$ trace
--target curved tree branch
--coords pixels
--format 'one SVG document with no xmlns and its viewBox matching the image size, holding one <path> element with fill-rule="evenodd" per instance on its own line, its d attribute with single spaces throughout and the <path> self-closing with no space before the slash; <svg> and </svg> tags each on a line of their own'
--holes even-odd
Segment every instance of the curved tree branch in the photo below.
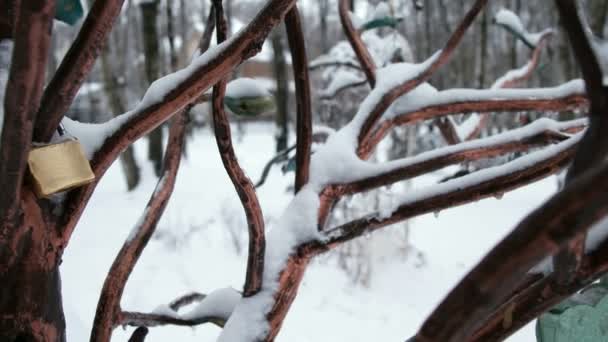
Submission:
<svg viewBox="0 0 608 342">
<path fill-rule="evenodd" d="M 339 0 L 339 10 L 340 20 L 345 34 L 359 61 L 360 67 L 363 71 L 371 88 L 375 88 L 376 79 L 375 70 L 376 66 L 369 52 L 357 31 L 354 27 L 350 16 L 349 5 L 349 0 Z"/>
<path fill-rule="evenodd" d="M 44 92 L 34 131 L 34 141 L 48 142 L 60 123 L 85 79 L 91 70 L 97 57 L 102 49 L 112 28 L 115 18 L 119 15 L 124 0 L 96 0 L 90 10 L 75 40 L 71 46 Z"/>
<path fill-rule="evenodd" d="M 99 300 L 91 334 L 91 342 L 106 342 L 110 340 L 113 328 L 119 324 L 120 300 L 128 279 L 140 256 L 152 236 L 172 194 L 179 166 L 183 148 L 186 123 L 187 111 L 183 111 L 173 121 L 170 129 L 169 140 L 163 166 L 164 170 L 140 220 L 135 226 L 116 257 L 105 280 Z"/>
<path fill-rule="evenodd" d="M 224 110 L 224 96 L 227 82 L 225 78 L 220 80 L 213 90 L 212 100 L 214 132 L 220 155 L 225 168 L 233 184 L 243 206 L 246 215 L 249 234 L 249 245 L 246 278 L 243 293 L 244 297 L 255 295 L 261 289 L 264 266 L 265 247 L 264 222 L 262 211 L 253 185 L 239 164 L 234 151 L 232 144 L 230 123 Z M 216 10 L 217 36 L 218 44 L 225 40 L 226 30 L 226 24 L 222 7 L 221 0 L 216 0 L 214 3 Z"/>
<path fill-rule="evenodd" d="M 285 22 L 290 50 L 291 50 L 293 71 L 296 89 L 297 114 L 296 127 L 296 168 L 295 189 L 296 193 L 308 182 L 312 139 L 312 121 L 311 104 L 310 85 L 306 49 L 299 11 L 295 4 L 285 17 Z"/>
</svg>

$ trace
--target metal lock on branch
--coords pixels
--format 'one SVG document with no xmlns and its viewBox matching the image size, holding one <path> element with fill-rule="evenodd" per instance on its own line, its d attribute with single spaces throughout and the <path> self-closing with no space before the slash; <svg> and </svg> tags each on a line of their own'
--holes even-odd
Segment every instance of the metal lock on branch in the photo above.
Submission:
<svg viewBox="0 0 608 342">
<path fill-rule="evenodd" d="M 45 198 L 57 193 L 90 183 L 96 178 L 85 155 L 81 145 L 77 139 L 63 136 L 63 128 L 59 129 L 61 141 L 38 147 L 35 147 L 30 150 L 28 158 L 28 166 L 32 177 L 35 190 L 38 196 Z"/>
</svg>

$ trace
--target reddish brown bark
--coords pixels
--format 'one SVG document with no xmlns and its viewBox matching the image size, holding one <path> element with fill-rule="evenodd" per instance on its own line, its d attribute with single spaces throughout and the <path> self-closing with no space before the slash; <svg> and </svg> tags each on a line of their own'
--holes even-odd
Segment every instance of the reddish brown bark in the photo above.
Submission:
<svg viewBox="0 0 608 342">
<path fill-rule="evenodd" d="M 0 340 L 10 342 L 25 341 L 29 342 L 48 341 L 65 341 L 65 322 L 63 314 L 59 270 L 60 254 L 56 252 L 59 247 L 59 238 L 55 231 L 48 225 L 51 213 L 39 206 L 38 201 L 33 191 L 26 186 L 21 189 L 20 206 L 19 210 L 25 214 L 20 216 L 18 225 L 14 227 L 15 233 L 9 245 L 4 244 L 0 249 L 0 284 Z"/>
<path fill-rule="evenodd" d="M 436 105 L 401 114 L 389 120 L 383 121 L 365 140 L 360 143 L 358 151 L 358 155 L 364 158 L 368 157 L 375 147 L 388 133 L 392 127 L 409 124 L 456 113 L 469 113 L 474 112 L 481 113 L 498 111 L 503 112 L 540 111 L 563 111 L 572 109 L 583 108 L 588 104 L 586 96 L 582 94 L 571 94 L 566 96 L 549 99 L 539 99 L 483 100 L 478 101 L 472 100 L 465 102 L 455 102 Z"/>
<path fill-rule="evenodd" d="M 359 61 L 360 67 L 363 71 L 371 88 L 375 87 L 376 78 L 375 71 L 376 67 L 372 58 L 357 31 L 354 27 L 350 15 L 350 11 L 349 0 L 339 0 L 339 14 L 343 30 Z"/>
<path fill-rule="evenodd" d="M 6 88 L 4 107 L 5 114 L 0 145 L 0 189 L 0 247 L 4 244 L 10 232 L 16 228 L 19 210 L 21 192 L 29 149 L 31 145 L 33 128 L 43 88 L 46 65 L 50 43 L 50 36 L 55 7 L 55 1 L 45 1 L 38 0 L 19 2 L 18 13 L 15 23 L 15 43 L 8 81 Z"/>
<path fill-rule="evenodd" d="M 29 185 L 24 183 L 24 177 L 27 154 L 30 149 L 33 127 L 41 97 L 55 6 L 55 1 L 16 1 L 15 44 L 9 78 L 5 96 L 5 115 L 0 152 L 0 185 L 2 189 L 0 196 L 0 301 L 0 341 L 65 341 L 65 325 L 62 308 L 59 270 L 60 254 L 56 252 L 58 245 L 58 236 L 49 224 L 50 215 L 45 206 L 41 206 Z"/>
<path fill-rule="evenodd" d="M 230 124 L 224 109 L 224 98 L 227 80 L 225 78 L 220 80 L 213 90 L 212 100 L 214 132 L 218 148 L 224 167 L 230 178 L 240 199 L 246 215 L 249 235 L 249 242 L 246 277 L 243 292 L 244 297 L 255 295 L 261 288 L 264 269 L 265 243 L 264 220 L 261 208 L 253 184 L 239 164 L 234 151 L 232 143 Z M 223 12 L 221 1 L 217 0 L 214 4 L 216 12 L 217 34 L 218 44 L 225 40 L 227 28 Z"/>
<path fill-rule="evenodd" d="M 333 196 L 340 196 L 363 192 L 400 181 L 413 178 L 428 173 L 435 171 L 447 166 L 467 161 L 472 161 L 486 158 L 490 158 L 514 152 L 524 152 L 529 150 L 534 147 L 540 146 L 567 139 L 567 136 L 554 131 L 543 131 L 536 135 L 524 138 L 516 138 L 508 142 L 494 144 L 490 143 L 482 147 L 465 149 L 458 152 L 447 152 L 429 159 L 420 161 L 415 163 L 354 182 L 341 185 L 333 185 L 326 190 L 333 194 Z"/>
<path fill-rule="evenodd" d="M 295 191 L 297 192 L 308 182 L 311 150 L 312 138 L 312 122 L 311 103 L 310 86 L 306 48 L 299 11 L 296 4 L 285 16 L 285 22 L 289 46 L 291 52 L 293 72 L 296 89 L 297 117 L 296 124 L 296 162 Z"/>
<path fill-rule="evenodd" d="M 457 133 L 453 123 L 447 118 L 441 118 L 434 121 L 434 123 L 439 129 L 443 137 L 447 144 L 451 145 L 458 144 L 461 140 Z"/>
<path fill-rule="evenodd" d="M 183 149 L 187 112 L 183 111 L 172 121 L 163 167 L 162 175 L 144 211 L 144 215 L 120 250 L 111 267 L 105 280 L 99 299 L 90 339 L 91 342 L 106 342 L 110 341 L 112 330 L 121 323 L 120 300 L 128 279 L 140 256 L 152 236 L 172 194 Z"/>
</svg>

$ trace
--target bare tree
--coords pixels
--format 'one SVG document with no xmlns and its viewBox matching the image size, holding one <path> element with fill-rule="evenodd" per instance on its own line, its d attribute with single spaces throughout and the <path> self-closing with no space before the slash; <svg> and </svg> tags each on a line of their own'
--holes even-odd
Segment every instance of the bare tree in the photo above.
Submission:
<svg viewBox="0 0 608 342">
<path fill-rule="evenodd" d="M 308 65 L 300 16 L 295 0 L 270 0 L 240 33 L 226 41 L 227 26 L 220 0 L 214 1 L 218 46 L 194 59 L 188 67 L 155 81 L 134 109 L 108 122 L 88 127 L 86 134 L 105 138 L 100 143 L 86 146 L 96 181 L 50 199 L 38 198 L 27 175 L 26 158 L 34 142 L 49 142 L 62 121 L 70 126 L 74 135 L 84 134 L 79 124 L 63 117 L 91 68 L 122 5 L 122 0 L 96 0 L 72 46 L 46 88 L 44 79 L 55 1 L 0 1 L 17 9 L 14 22 L 4 16 L 0 23 L 10 23 L 15 43 L 4 105 L 5 117 L 0 144 L 0 299 L 0 341 L 64 341 L 65 331 L 58 266 L 64 250 L 99 180 L 124 149 L 168 120 L 172 122 L 161 177 L 140 220 L 118 254 L 106 278 L 97 309 L 90 341 L 109 341 L 113 329 L 120 325 L 137 326 L 131 341 L 143 341 L 150 327 L 166 324 L 191 326 L 210 322 L 223 327 L 220 340 L 274 341 L 288 312 L 311 259 L 343 243 L 396 222 L 507 192 L 557 172 L 572 163 L 565 188 L 528 216 L 463 279 L 429 317 L 412 341 L 486 341 L 504 338 L 558 302 L 594 281 L 608 270 L 607 240 L 588 253 L 584 249 L 586 231 L 608 213 L 608 166 L 605 162 L 608 88 L 602 83 L 602 69 L 573 0 L 555 0 L 584 78 L 549 88 L 505 89 L 529 77 L 538 62 L 536 52 L 524 69 L 504 75 L 495 88 L 431 90 L 424 83 L 446 65 L 488 0 L 475 0 L 442 48 L 418 64 L 397 63 L 378 69 L 347 14 L 348 0 L 340 1 L 341 21 L 368 83 L 373 87 L 350 123 L 335 133 L 311 156 L 312 132 Z M 120 301 L 127 279 L 151 236 L 172 192 L 183 146 L 185 119 L 190 106 L 211 86 L 214 126 L 218 150 L 246 214 L 249 239 L 246 278 L 242 293 L 226 288 L 207 294 L 185 294 L 169 304 L 170 314 L 127 312 L 120 309 Z M 296 194 L 275 228 L 266 234 L 262 214 L 254 188 L 237 161 L 223 104 L 227 78 L 238 65 L 258 51 L 270 31 L 282 21 L 286 25 L 297 92 Z M 555 112 L 568 110 L 588 111 L 589 119 L 558 122 L 546 118 L 490 137 L 467 141 L 469 136 L 443 134 L 450 146 L 384 163 L 367 162 L 380 141 L 395 127 L 467 113 Z M 514 152 L 529 152 L 522 157 L 400 197 L 391 211 L 375 212 L 335 227 L 326 226 L 334 204 L 342 197 L 402 181 L 450 165 L 508 154 Z M 214 302 L 218 306 L 193 316 L 179 316 L 179 308 L 194 302 Z M 554 256 L 554 273 L 528 274 L 543 258 Z M 444 121 L 447 132 L 459 129 L 454 121 Z M 203 52 L 208 45 L 209 34 L 199 44 Z"/>
</svg>

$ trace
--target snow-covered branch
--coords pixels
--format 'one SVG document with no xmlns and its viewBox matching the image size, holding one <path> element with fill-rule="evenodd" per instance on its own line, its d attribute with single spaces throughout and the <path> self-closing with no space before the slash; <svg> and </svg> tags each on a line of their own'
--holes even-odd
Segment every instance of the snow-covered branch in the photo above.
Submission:
<svg viewBox="0 0 608 342">
<path fill-rule="evenodd" d="M 360 144 L 358 154 L 363 157 L 367 156 L 389 131 L 393 127 L 459 113 L 482 113 L 498 111 L 505 112 L 536 111 L 560 111 L 580 109 L 585 107 L 588 103 L 584 91 L 584 83 L 578 79 L 559 86 L 550 88 L 510 89 L 454 89 L 439 91 L 432 89 L 416 91 L 398 100 L 385 114 L 382 121 L 373 132 Z"/>
<path fill-rule="evenodd" d="M 411 178 L 434 171 L 453 164 L 493 157 L 519 151 L 527 151 L 532 148 L 568 139 L 569 135 L 563 133 L 582 129 L 587 125 L 587 120 L 583 119 L 566 122 L 559 122 L 549 119 L 538 119 L 527 126 L 502 133 L 486 138 L 461 143 L 426 152 L 416 156 L 396 160 L 377 165 L 360 174 L 360 178 L 345 184 L 336 184 L 326 188 L 326 191 L 334 196 L 339 196 L 361 192 Z"/>
<path fill-rule="evenodd" d="M 502 26 L 513 34 L 531 49 L 535 49 L 540 43 L 544 35 L 553 33 L 553 29 L 546 29 L 540 32 L 535 33 L 531 33 L 526 29 L 518 16 L 510 10 L 502 9 L 495 14 L 494 19 L 495 24 Z"/>
<path fill-rule="evenodd" d="M 331 229 L 324 233 L 325 238 L 318 242 L 313 242 L 304 248 L 309 253 L 318 253 L 336 245 L 371 232 L 379 228 L 413 217 L 428 213 L 436 212 L 451 207 L 468 203 L 492 196 L 500 197 L 505 193 L 559 171 L 569 162 L 582 135 L 579 133 L 565 141 L 519 158 L 499 166 L 487 168 L 461 177 L 404 195 L 396 201 L 394 207 L 385 209 L 381 212 L 372 213 L 361 218 Z"/>
<path fill-rule="evenodd" d="M 231 288 L 224 288 L 213 291 L 208 295 L 196 294 L 183 296 L 175 300 L 167 306 L 162 306 L 150 313 L 146 313 L 127 311 L 122 311 L 118 316 L 117 325 L 143 327 L 152 327 L 166 325 L 189 326 L 194 326 L 208 323 L 212 323 L 222 328 L 230 316 L 241 297 L 240 293 Z M 177 313 L 183 304 L 192 304 L 192 299 L 196 299 L 197 304 L 188 312 L 182 314 Z M 174 306 L 178 302 L 180 306 Z"/>
</svg>

